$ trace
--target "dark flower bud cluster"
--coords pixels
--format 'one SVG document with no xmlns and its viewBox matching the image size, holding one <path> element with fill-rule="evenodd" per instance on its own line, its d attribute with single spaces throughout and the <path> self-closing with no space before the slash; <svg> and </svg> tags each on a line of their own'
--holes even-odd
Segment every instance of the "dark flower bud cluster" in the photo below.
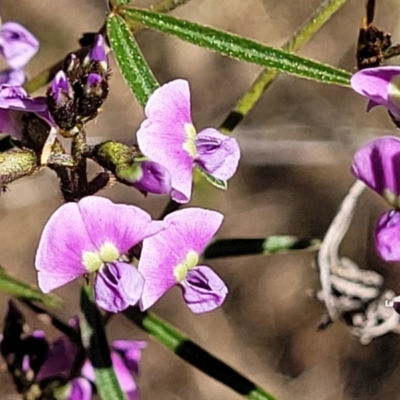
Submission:
<svg viewBox="0 0 400 400">
<path fill-rule="evenodd" d="M 47 103 L 50 114 L 60 129 L 63 136 L 70 137 L 75 136 L 79 131 L 83 124 L 93 119 L 97 116 L 99 109 L 107 97 L 109 92 L 108 79 L 109 76 L 107 56 L 103 37 L 98 35 L 93 46 L 87 55 L 82 61 L 76 54 L 70 54 L 65 58 L 63 69 L 57 73 L 52 83 L 47 92 Z"/>
</svg>

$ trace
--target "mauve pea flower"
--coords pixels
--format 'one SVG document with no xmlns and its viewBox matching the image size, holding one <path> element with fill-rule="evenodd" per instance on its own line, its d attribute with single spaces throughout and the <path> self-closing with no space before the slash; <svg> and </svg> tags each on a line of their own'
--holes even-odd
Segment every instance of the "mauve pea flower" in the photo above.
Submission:
<svg viewBox="0 0 400 400">
<path fill-rule="evenodd" d="M 189 84 L 186 80 L 178 79 L 166 84 L 157 89 L 150 97 L 145 108 L 146 119 L 142 123 L 137 134 L 137 139 L 140 149 L 144 155 L 168 169 L 172 180 L 172 198 L 179 203 L 185 203 L 190 200 L 192 185 L 192 171 L 194 166 L 198 166 L 214 177 L 224 181 L 230 179 L 236 171 L 240 156 L 240 151 L 237 141 L 233 138 L 224 135 L 214 128 L 207 128 L 197 133 L 191 118 L 191 105 Z"/>
<path fill-rule="evenodd" d="M 141 296 L 144 280 L 142 276 L 134 266 L 124 261 L 124 255 L 130 249 L 144 239 L 158 232 L 162 227 L 162 223 L 152 221 L 149 214 L 137 207 L 123 204 L 114 204 L 110 200 L 100 197 L 90 196 L 84 198 L 77 203 L 68 203 L 63 205 L 51 216 L 44 229 L 38 247 L 35 264 L 38 272 L 38 284 L 42 291 L 47 293 L 81 276 L 91 273 L 95 273 L 94 286 L 95 298 L 98 305 L 109 312 L 118 312 L 137 303 Z"/>
<path fill-rule="evenodd" d="M 145 310 L 152 306 L 167 290 L 178 284 L 182 289 L 185 302 L 194 313 L 202 313 L 211 311 L 222 305 L 228 292 L 226 285 L 221 279 L 211 268 L 198 264 L 200 254 L 219 228 L 224 217 L 220 212 L 197 208 L 187 208 L 170 214 L 164 219 L 165 229 L 153 236 L 149 237 L 144 240 L 138 268 L 145 280 L 143 292 L 140 302 L 141 309 Z"/>
<path fill-rule="evenodd" d="M 378 221 L 375 234 L 376 249 L 382 258 L 387 261 L 400 261 L 400 139 L 393 136 L 385 136 L 374 140 L 361 147 L 356 153 L 353 160 L 352 171 L 355 176 L 362 181 L 369 187 L 383 197 L 394 209 L 383 214 Z"/>
<path fill-rule="evenodd" d="M 34 98 L 30 97 L 22 87 L 4 85 L 0 91 L 0 133 L 8 134 L 16 139 L 21 139 L 21 134 L 22 124 L 19 116 L 23 113 L 29 113 L 31 112 L 36 114 L 41 118 L 49 121 L 48 111 L 45 97 L 40 97 Z"/>
<path fill-rule="evenodd" d="M 1 25 L 0 32 L 0 52 L 10 67 L 15 70 L 23 68 L 37 52 L 39 48 L 39 42 L 28 30 L 21 25 L 15 22 L 6 22 Z"/>
<path fill-rule="evenodd" d="M 364 69 L 354 74 L 351 79 L 351 86 L 356 92 L 368 98 L 369 102 L 367 108 L 368 112 L 372 108 L 379 105 L 386 107 L 392 117 L 396 121 L 400 121 L 400 67 L 392 66 L 385 66 L 381 67 Z"/>
</svg>

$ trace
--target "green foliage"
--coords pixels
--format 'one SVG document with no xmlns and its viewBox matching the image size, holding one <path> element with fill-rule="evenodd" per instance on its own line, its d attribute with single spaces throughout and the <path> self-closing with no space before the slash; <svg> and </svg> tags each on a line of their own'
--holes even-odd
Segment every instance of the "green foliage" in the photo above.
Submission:
<svg viewBox="0 0 400 400">
<path fill-rule="evenodd" d="M 351 74 L 346 71 L 283 51 L 240 36 L 169 16 L 144 10 L 134 9 L 128 9 L 123 11 L 123 16 L 128 19 L 139 22 L 148 27 L 180 38 L 181 39 L 202 47 L 209 49 L 230 57 L 255 64 L 292 75 L 322 82 L 335 84 L 348 87 Z"/>
<path fill-rule="evenodd" d="M 116 15 L 111 15 L 107 21 L 107 31 L 110 43 L 120 70 L 123 76 L 140 104 L 144 107 L 149 97 L 158 86 L 158 84 L 152 72 L 143 57 L 125 21 L 120 17 Z"/>
</svg>

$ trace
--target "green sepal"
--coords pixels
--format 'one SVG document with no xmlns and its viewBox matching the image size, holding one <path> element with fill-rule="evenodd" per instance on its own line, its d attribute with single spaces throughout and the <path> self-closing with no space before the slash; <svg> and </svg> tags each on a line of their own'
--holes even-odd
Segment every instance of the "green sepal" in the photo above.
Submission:
<svg viewBox="0 0 400 400">
<path fill-rule="evenodd" d="M 200 173 L 208 182 L 214 186 L 219 189 L 225 190 L 225 192 L 228 188 L 228 184 L 227 181 L 221 180 L 214 177 L 208 173 L 203 169 L 201 167 L 197 167 L 197 169 Z"/>
</svg>

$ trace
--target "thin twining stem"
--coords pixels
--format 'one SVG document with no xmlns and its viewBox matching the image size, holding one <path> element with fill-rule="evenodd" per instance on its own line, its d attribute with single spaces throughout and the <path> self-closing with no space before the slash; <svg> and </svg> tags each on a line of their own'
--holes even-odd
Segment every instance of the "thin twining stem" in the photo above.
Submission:
<svg viewBox="0 0 400 400">
<path fill-rule="evenodd" d="M 331 268 L 340 264 L 339 251 L 339 247 L 352 221 L 358 199 L 365 188 L 364 183 L 357 180 L 350 189 L 349 192 L 343 201 L 338 212 L 332 222 L 321 244 L 318 256 L 318 261 L 319 273 L 322 290 L 322 294 L 330 319 L 333 321 L 337 319 L 338 315 L 333 299 L 330 277 Z"/>
<path fill-rule="evenodd" d="M 249 400 L 275 400 L 275 397 L 245 377 L 222 361 L 212 355 L 189 339 L 187 336 L 165 321 L 151 312 L 142 312 L 136 307 L 129 307 L 124 313 L 127 318 L 136 325 L 150 334 L 152 338 L 163 345 L 169 350 L 173 352 L 184 361 L 197 368 L 206 374 L 227 386 Z"/>
<path fill-rule="evenodd" d="M 47 68 L 31 79 L 26 82 L 24 86 L 28 93 L 32 93 L 49 84 L 56 74 L 62 67 L 64 59 L 62 59 L 51 66 Z M 162 0 L 152 5 L 151 5 L 149 9 L 156 12 L 164 13 L 172 11 L 176 8 L 186 3 L 191 0 Z M 129 25 L 133 35 L 146 27 L 138 23 L 133 24 Z M 79 48 L 72 52 L 79 54 L 88 51 L 84 48 Z M 104 24 L 98 31 L 99 34 L 105 34 L 106 25 Z"/>
<path fill-rule="evenodd" d="M 219 127 L 222 132 L 227 134 L 231 132 L 254 107 L 265 91 L 273 82 L 279 72 L 270 70 L 266 68 L 261 72 L 253 83 Z M 347 0 L 324 0 L 314 12 L 282 47 L 282 50 L 290 52 L 296 52 L 311 39 L 324 24 L 329 20 L 331 16 L 343 6 Z"/>
</svg>

